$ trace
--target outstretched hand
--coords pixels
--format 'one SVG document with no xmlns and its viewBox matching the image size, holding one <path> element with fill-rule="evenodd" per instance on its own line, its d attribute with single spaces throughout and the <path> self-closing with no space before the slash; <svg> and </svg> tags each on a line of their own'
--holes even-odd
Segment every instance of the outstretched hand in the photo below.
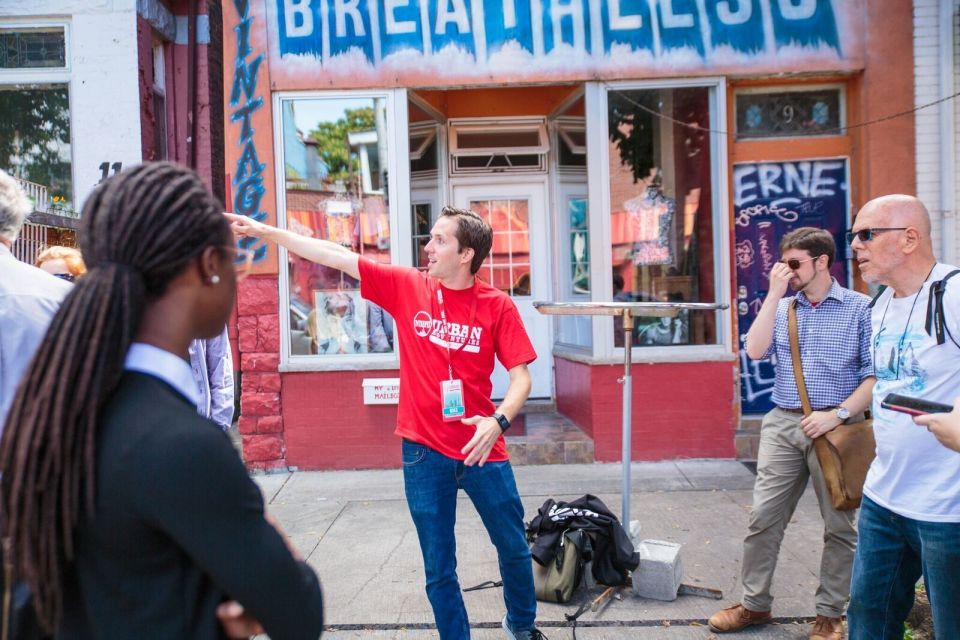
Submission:
<svg viewBox="0 0 960 640">
<path fill-rule="evenodd" d="M 239 237 L 251 237 L 258 238 L 262 237 L 275 228 L 272 226 L 259 222 L 248 216 L 234 214 L 225 212 L 224 214 L 231 224 L 231 228 L 234 234 Z"/>
<path fill-rule="evenodd" d="M 460 420 L 463 424 L 476 426 L 476 431 L 468 443 L 461 449 L 461 453 L 468 454 L 463 463 L 470 467 L 475 464 L 484 465 L 494 445 L 502 433 L 499 423 L 494 417 L 476 415 Z"/>
</svg>

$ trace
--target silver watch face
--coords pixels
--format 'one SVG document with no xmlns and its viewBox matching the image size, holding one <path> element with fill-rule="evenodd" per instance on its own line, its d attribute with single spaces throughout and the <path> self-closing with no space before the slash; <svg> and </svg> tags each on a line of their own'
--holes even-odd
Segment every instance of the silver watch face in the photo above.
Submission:
<svg viewBox="0 0 960 640">
<path fill-rule="evenodd" d="M 839 407 L 836 411 L 837 417 L 841 419 L 841 420 L 845 420 L 849 418 L 850 414 L 849 410 L 843 407 Z"/>
</svg>

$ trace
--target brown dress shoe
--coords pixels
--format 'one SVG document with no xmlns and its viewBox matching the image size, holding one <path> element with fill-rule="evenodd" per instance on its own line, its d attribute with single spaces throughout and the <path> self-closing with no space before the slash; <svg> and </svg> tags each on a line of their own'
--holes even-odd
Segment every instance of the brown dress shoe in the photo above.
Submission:
<svg viewBox="0 0 960 640">
<path fill-rule="evenodd" d="M 824 616 L 818 614 L 810 632 L 809 640 L 842 640 L 844 630 L 844 626 L 841 618 Z"/>
<path fill-rule="evenodd" d="M 708 622 L 710 630 L 717 633 L 735 632 L 752 625 L 765 624 L 771 621 L 772 617 L 769 611 L 757 612 L 749 610 L 740 603 L 721 610 L 713 615 Z"/>
</svg>

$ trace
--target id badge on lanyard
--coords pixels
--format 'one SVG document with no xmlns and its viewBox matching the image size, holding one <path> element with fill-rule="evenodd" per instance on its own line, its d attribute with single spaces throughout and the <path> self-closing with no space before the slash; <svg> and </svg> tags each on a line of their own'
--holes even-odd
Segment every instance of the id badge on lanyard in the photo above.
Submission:
<svg viewBox="0 0 960 640">
<path fill-rule="evenodd" d="M 446 345 L 448 369 L 448 379 L 441 382 L 441 397 L 442 417 L 445 422 L 460 421 L 466 414 L 462 380 L 454 378 L 452 367 L 452 352 L 450 348 L 448 338 L 450 333 L 443 302 L 443 296 L 438 283 L 437 296 L 443 327 L 443 339 Z M 472 326 L 475 319 L 476 305 L 476 294 L 474 295 L 468 326 Z M 454 351 L 459 352 L 463 345 Z"/>
</svg>

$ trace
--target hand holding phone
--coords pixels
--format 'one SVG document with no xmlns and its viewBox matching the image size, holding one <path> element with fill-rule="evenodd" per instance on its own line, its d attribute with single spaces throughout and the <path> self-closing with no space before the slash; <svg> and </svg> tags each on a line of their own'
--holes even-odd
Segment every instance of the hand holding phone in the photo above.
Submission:
<svg viewBox="0 0 960 640">
<path fill-rule="evenodd" d="M 888 394 L 881 402 L 881 408 L 904 413 L 915 416 L 933 413 L 948 413 L 953 411 L 953 407 L 949 405 L 898 394 Z"/>
</svg>

